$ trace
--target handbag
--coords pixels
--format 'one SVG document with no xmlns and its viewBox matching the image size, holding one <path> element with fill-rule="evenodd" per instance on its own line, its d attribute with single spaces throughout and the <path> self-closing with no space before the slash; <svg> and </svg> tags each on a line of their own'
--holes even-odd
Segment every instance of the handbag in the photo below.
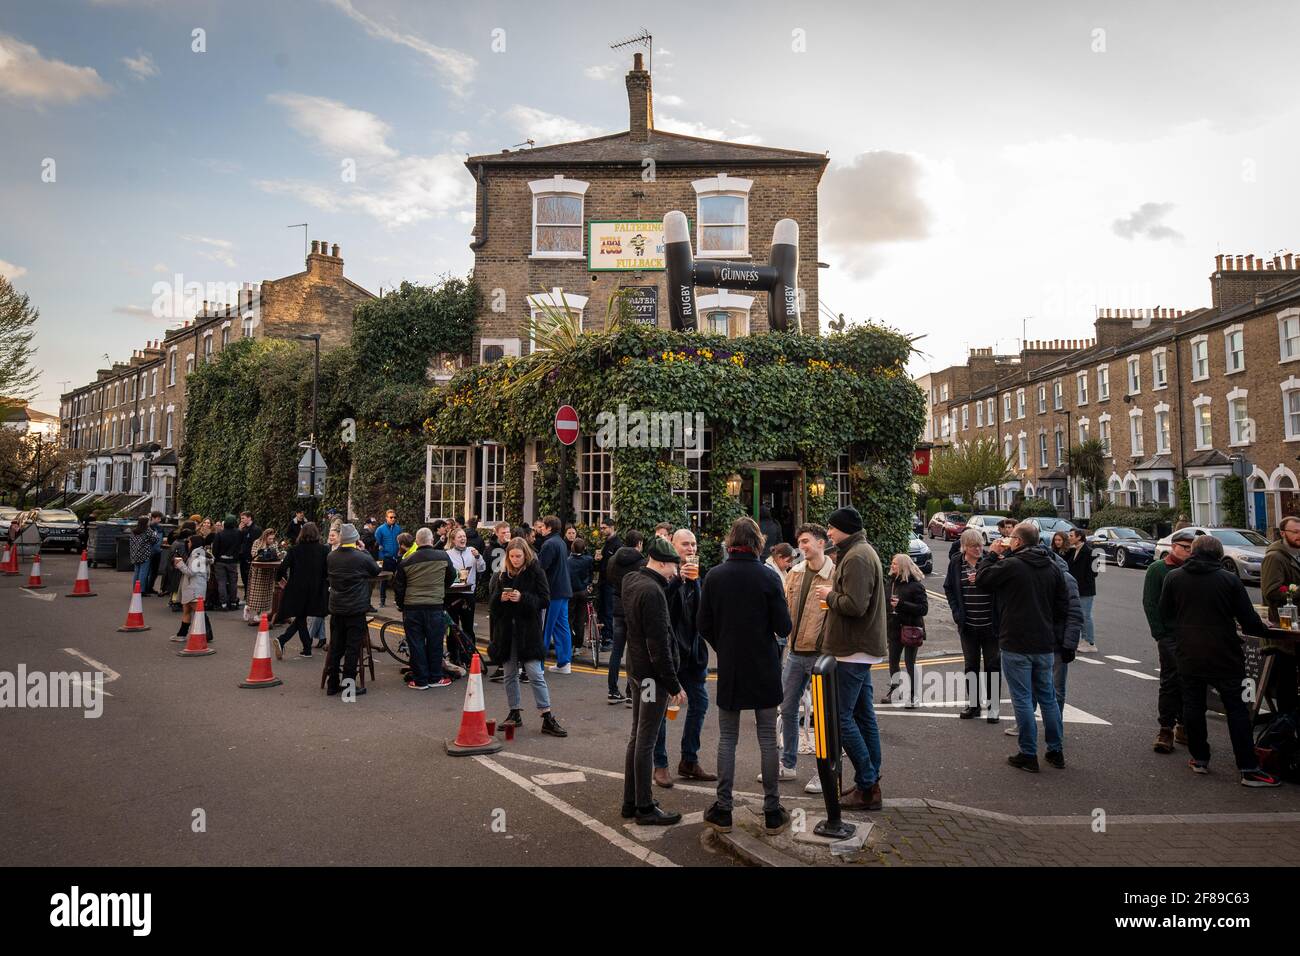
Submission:
<svg viewBox="0 0 1300 956">
<path fill-rule="evenodd" d="M 924 627 L 911 625 L 905 625 L 900 628 L 900 640 L 903 646 L 918 647 L 924 643 L 925 637 L 925 632 Z"/>
</svg>

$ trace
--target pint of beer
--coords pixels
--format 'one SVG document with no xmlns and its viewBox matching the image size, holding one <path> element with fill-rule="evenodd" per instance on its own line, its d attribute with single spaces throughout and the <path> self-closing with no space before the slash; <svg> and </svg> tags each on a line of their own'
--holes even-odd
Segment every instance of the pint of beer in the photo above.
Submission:
<svg viewBox="0 0 1300 956">
<path fill-rule="evenodd" d="M 698 562 L 690 562 L 682 565 L 682 574 L 685 579 L 693 581 L 699 579 L 699 567 Z"/>
<path fill-rule="evenodd" d="M 679 705 L 670 703 L 667 709 L 667 718 L 674 721 L 677 719 L 680 708 Z"/>
</svg>

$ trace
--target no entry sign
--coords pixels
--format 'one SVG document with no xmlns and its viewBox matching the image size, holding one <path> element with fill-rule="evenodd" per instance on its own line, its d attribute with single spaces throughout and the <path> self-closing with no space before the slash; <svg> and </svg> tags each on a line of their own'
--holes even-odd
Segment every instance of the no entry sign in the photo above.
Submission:
<svg viewBox="0 0 1300 956">
<path fill-rule="evenodd" d="M 576 442 L 579 434 L 579 423 L 577 411 L 571 405 L 565 404 L 558 409 L 554 421 L 554 427 L 557 438 L 564 446 L 571 446 Z"/>
</svg>

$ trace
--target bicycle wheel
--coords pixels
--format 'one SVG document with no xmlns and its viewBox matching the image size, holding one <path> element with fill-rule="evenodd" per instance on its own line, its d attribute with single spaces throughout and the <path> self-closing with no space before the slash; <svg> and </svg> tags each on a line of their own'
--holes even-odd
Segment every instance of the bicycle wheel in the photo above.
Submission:
<svg viewBox="0 0 1300 956">
<path fill-rule="evenodd" d="M 389 631 L 399 622 L 393 621 L 387 621 L 380 628 L 380 638 L 384 650 L 402 665 L 410 665 L 410 656 L 404 632 L 399 633 L 395 630 Z"/>
</svg>

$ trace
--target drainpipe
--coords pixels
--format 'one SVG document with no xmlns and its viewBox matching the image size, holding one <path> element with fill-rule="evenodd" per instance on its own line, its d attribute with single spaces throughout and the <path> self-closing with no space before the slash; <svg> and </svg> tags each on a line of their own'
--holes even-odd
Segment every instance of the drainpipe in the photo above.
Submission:
<svg viewBox="0 0 1300 956">
<path fill-rule="evenodd" d="M 480 234 L 470 245 L 471 251 L 478 251 L 484 246 L 488 238 L 488 209 L 486 183 L 482 163 L 479 163 L 476 178 L 480 194 L 480 213 L 479 220 L 481 228 Z"/>
</svg>

